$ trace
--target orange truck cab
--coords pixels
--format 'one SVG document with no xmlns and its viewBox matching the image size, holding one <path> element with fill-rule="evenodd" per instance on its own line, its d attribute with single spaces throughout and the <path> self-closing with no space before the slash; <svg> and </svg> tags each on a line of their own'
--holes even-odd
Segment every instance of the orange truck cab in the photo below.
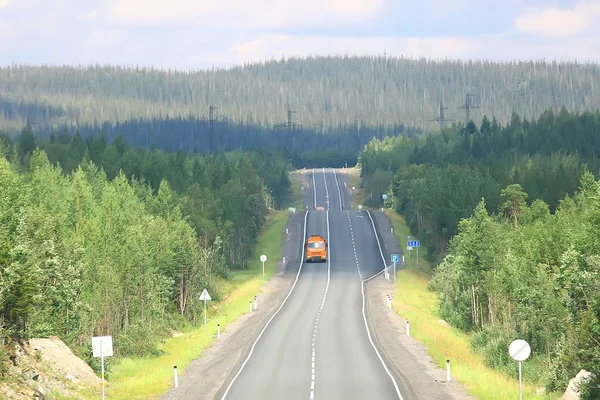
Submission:
<svg viewBox="0 0 600 400">
<path fill-rule="evenodd" d="M 306 240 L 305 245 L 306 262 L 313 262 L 315 261 L 326 262 L 327 258 L 327 249 L 328 245 L 325 239 L 319 235 L 313 235 Z"/>
</svg>

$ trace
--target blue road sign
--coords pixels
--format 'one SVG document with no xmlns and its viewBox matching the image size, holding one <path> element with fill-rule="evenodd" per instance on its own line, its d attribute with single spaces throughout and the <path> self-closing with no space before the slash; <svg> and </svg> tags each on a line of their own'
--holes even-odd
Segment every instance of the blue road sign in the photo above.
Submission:
<svg viewBox="0 0 600 400">
<path fill-rule="evenodd" d="M 385 200 L 388 198 L 387 194 L 382 194 L 382 199 Z"/>
<path fill-rule="evenodd" d="M 392 254 L 392 262 L 397 263 L 399 261 L 399 257 L 398 254 Z"/>
<path fill-rule="evenodd" d="M 420 247 L 420 241 L 418 240 L 408 240 L 407 243 L 407 247 Z"/>
</svg>

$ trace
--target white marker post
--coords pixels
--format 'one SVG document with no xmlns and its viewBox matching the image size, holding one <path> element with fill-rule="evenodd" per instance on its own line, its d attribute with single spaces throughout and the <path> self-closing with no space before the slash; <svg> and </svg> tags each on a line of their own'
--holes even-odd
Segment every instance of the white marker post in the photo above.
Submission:
<svg viewBox="0 0 600 400">
<path fill-rule="evenodd" d="M 254 296 L 254 309 L 256 312 L 257 308 L 257 296 Z"/>
<path fill-rule="evenodd" d="M 178 388 L 178 379 L 177 366 L 174 366 L 174 382 L 175 388 Z"/>
<path fill-rule="evenodd" d="M 267 259 L 267 256 L 263 254 L 263 255 L 260 256 L 260 260 L 262 263 L 262 278 L 263 284 L 265 279 L 264 277 L 265 273 L 265 269 L 264 264 Z"/>
<path fill-rule="evenodd" d="M 450 366 L 450 360 L 446 360 L 447 370 L 447 382 L 450 382 L 451 381 Z"/>
<path fill-rule="evenodd" d="M 220 337 L 220 324 L 217 324 L 217 339 L 221 338 Z"/>
<path fill-rule="evenodd" d="M 522 400 L 522 361 L 526 360 L 531 354 L 531 349 L 529 344 L 524 340 L 519 339 L 512 342 L 509 347 L 509 354 L 514 360 L 518 361 L 519 375 L 519 399 Z"/>
<path fill-rule="evenodd" d="M 207 300 L 211 300 L 211 298 L 209 294 L 206 289 L 204 289 L 200 297 L 201 302 L 203 299 L 204 303 L 204 325 L 205 331 L 206 333 L 207 321 Z"/>
<path fill-rule="evenodd" d="M 407 336 L 410 336 L 410 327 L 408 319 L 406 322 L 406 332 Z"/>
<path fill-rule="evenodd" d="M 99 337 L 93 337 L 92 339 L 93 357 L 101 357 L 101 375 L 102 395 L 102 399 L 105 400 L 105 381 L 104 377 L 105 373 L 104 366 L 104 357 L 108 357 L 113 356 L 112 336 L 103 336 Z"/>
</svg>

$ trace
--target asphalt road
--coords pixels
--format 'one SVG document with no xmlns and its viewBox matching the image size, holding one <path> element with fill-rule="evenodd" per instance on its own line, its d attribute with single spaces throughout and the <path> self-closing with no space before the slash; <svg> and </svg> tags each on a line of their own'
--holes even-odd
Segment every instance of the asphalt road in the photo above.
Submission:
<svg viewBox="0 0 600 400">
<path fill-rule="evenodd" d="M 331 169 L 314 169 L 311 186 L 312 198 L 305 220 L 305 237 L 318 233 L 329 241 L 328 263 L 300 263 L 295 283 L 280 308 L 269 319 L 241 365 L 234 369 L 219 392 L 218 398 L 231 400 L 246 399 L 316 399 L 339 400 L 356 399 L 409 399 L 410 388 L 403 389 L 403 380 L 386 367 L 369 334 L 365 312 L 362 281 L 380 272 L 384 264 L 371 218 L 366 211 L 352 210 L 339 178 Z M 325 210 L 316 210 L 316 206 L 323 206 Z"/>
</svg>

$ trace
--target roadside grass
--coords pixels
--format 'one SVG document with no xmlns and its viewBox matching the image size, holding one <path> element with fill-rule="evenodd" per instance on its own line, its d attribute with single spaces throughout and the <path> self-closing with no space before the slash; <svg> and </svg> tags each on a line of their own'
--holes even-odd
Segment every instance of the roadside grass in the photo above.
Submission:
<svg viewBox="0 0 600 400">
<path fill-rule="evenodd" d="M 250 302 L 261 289 L 262 283 L 262 264 L 259 259 L 261 254 L 267 255 L 265 266 L 265 281 L 267 281 L 275 271 L 277 262 L 282 259 L 282 247 L 285 228 L 289 215 L 288 209 L 274 212 L 269 216 L 265 227 L 258 239 L 248 263 L 248 269 L 243 271 L 235 271 L 229 281 L 221 283 L 229 294 L 224 300 L 216 305 L 212 305 L 207 320 L 207 330 L 202 326 L 177 337 L 167 338 L 158 347 L 166 353 L 160 357 L 146 358 L 124 358 L 116 360 L 111 372 L 109 385 L 106 389 L 107 397 L 113 399 L 153 399 L 158 398 L 173 386 L 173 366 L 177 365 L 180 375 L 191 361 L 199 357 L 203 350 L 211 345 L 216 336 L 217 324 L 221 324 L 221 331 L 224 332 L 229 324 L 248 311 Z M 98 394 L 94 395 L 86 398 L 96 398 Z"/>
<path fill-rule="evenodd" d="M 298 170 L 291 173 L 290 178 L 292 185 L 292 198 L 293 200 L 290 206 L 298 209 L 299 210 L 305 208 L 304 199 L 304 191 L 303 193 L 304 182 L 300 175 L 302 170 Z"/>
<path fill-rule="evenodd" d="M 478 399 L 489 400 L 519 398 L 518 381 L 485 365 L 483 357 L 472 350 L 470 343 L 470 335 L 452 327 L 438 316 L 438 295 L 427 288 L 433 269 L 426 260 L 427 251 L 423 248 L 419 255 L 419 266 L 417 267 L 415 254 L 411 255 L 410 262 L 406 256 L 405 268 L 399 270 L 397 276 L 397 288 L 393 302 L 393 309 L 410 322 L 411 335 L 425 346 L 436 364 L 445 370 L 447 358 L 451 363 L 451 376 L 465 386 L 469 393 Z M 385 210 L 391 221 L 396 235 L 406 255 L 405 241 L 410 232 L 403 217 L 391 210 Z M 557 393 L 542 395 L 535 395 L 536 386 L 523 380 L 523 399 L 555 400 L 561 395 Z M 525 361 L 522 368 L 526 377 L 527 366 Z M 412 238 L 419 239 L 412 234 Z"/>
<path fill-rule="evenodd" d="M 343 171 L 348 177 L 348 182 L 347 186 L 352 194 L 352 208 L 357 209 L 358 205 L 362 205 L 364 210 L 368 208 L 364 205 L 365 197 L 364 189 L 361 186 L 360 168 L 355 167 L 352 168 L 347 168 Z M 353 191 L 352 187 L 356 188 Z"/>
</svg>

